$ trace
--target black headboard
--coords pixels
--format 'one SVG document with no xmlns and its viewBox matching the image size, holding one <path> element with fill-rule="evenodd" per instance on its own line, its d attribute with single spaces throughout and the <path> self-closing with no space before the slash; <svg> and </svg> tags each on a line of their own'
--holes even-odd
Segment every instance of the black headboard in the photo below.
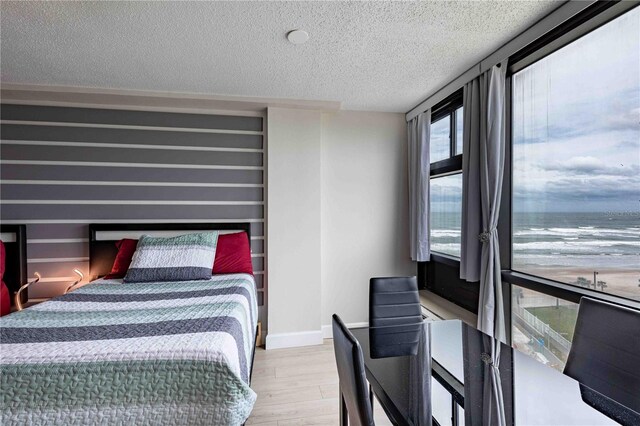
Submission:
<svg viewBox="0 0 640 426">
<path fill-rule="evenodd" d="M 0 233 L 5 234 L 11 234 L 15 236 L 14 241 L 3 241 L 5 246 L 6 254 L 5 274 L 3 278 L 11 295 L 18 291 L 21 285 L 27 283 L 27 248 L 26 225 L 8 225 L 4 224 L 0 226 Z M 27 293 L 28 289 L 24 289 L 21 295 L 22 302 L 25 303 L 28 297 Z M 13 295 L 11 302 L 13 305 Z"/>
<path fill-rule="evenodd" d="M 97 237 L 99 232 L 132 232 L 141 235 L 148 231 L 183 231 L 187 232 L 202 231 L 245 231 L 250 241 L 250 223 L 242 223 L 190 223 L 138 224 L 89 224 L 89 258 L 90 270 L 89 275 L 91 280 L 104 276 L 110 272 L 117 253 L 117 249 L 115 243 L 120 239 L 98 239 Z"/>
</svg>

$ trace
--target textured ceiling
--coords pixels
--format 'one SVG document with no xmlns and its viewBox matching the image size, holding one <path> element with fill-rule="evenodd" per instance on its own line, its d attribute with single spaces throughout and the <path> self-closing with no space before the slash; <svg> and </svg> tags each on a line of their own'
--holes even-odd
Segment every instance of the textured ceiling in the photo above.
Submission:
<svg viewBox="0 0 640 426">
<path fill-rule="evenodd" d="M 2 1 L 1 6 L 1 78 L 4 83 L 44 84 L 294 99 L 341 101 L 344 109 L 406 112 L 436 89 L 443 85 L 561 4 L 549 1 L 392 2 L 12 2 Z M 305 45 L 292 45 L 286 39 L 286 32 L 296 28 L 305 29 L 311 38 Z"/>
</svg>

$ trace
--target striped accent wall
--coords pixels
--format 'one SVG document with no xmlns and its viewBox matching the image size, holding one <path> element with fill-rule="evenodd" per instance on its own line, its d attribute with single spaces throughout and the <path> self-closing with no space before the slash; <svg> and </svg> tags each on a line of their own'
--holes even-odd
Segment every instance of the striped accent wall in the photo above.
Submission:
<svg viewBox="0 0 640 426">
<path fill-rule="evenodd" d="M 2 224 L 27 224 L 28 274 L 39 271 L 44 279 L 30 290 L 30 297 L 44 297 L 60 294 L 74 277 L 73 267 L 88 273 L 88 223 L 208 222 L 251 222 L 253 263 L 259 290 L 259 303 L 265 314 L 264 239 L 264 137 L 262 116 L 220 115 L 1 104 L 0 193 Z"/>
</svg>

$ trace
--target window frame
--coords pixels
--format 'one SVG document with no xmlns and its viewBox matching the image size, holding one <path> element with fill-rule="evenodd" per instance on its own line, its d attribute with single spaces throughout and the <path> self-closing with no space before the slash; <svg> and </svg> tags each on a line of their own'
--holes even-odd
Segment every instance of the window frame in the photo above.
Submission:
<svg viewBox="0 0 640 426">
<path fill-rule="evenodd" d="M 640 302 L 615 295 L 601 292 L 511 270 L 512 240 L 512 76 L 516 72 L 548 55 L 640 5 L 635 2 L 596 2 L 553 30 L 534 41 L 524 48 L 509 57 L 505 92 L 506 110 L 505 159 L 503 184 L 498 227 L 502 272 L 504 309 L 507 330 L 511 330 L 511 296 L 512 284 L 576 303 L 584 296 L 639 310 Z M 472 312 L 477 313 L 479 289 L 478 282 L 468 282 L 459 279 L 460 258 L 433 251 L 428 262 L 418 262 L 418 275 L 423 287 Z M 463 90 L 462 88 L 432 108 L 432 123 L 450 113 L 454 122 L 455 110 L 463 105 Z M 462 153 L 431 164 L 430 178 L 462 172 Z M 507 336 L 507 343 L 511 344 L 511 332 Z M 439 285 L 442 280 L 447 285 Z M 455 154 L 455 144 L 454 148 L 450 152 Z"/>
<path fill-rule="evenodd" d="M 431 120 L 430 125 L 449 116 L 449 158 L 430 163 L 430 172 L 429 181 L 446 176 L 458 174 L 462 174 L 462 162 L 463 154 L 456 154 L 456 148 L 459 142 L 461 145 L 464 141 L 457 141 L 457 110 L 463 106 L 463 89 L 460 89 L 436 105 L 432 109 Z M 431 253 L 431 260 L 437 260 L 450 266 L 455 266 L 455 261 L 459 267 L 459 257 L 454 256 L 446 253 L 436 251 Z"/>
<path fill-rule="evenodd" d="M 613 2 L 597 2 L 591 6 L 567 21 L 567 22 L 510 57 L 508 66 L 505 93 L 506 109 L 505 158 L 503 184 L 501 195 L 500 213 L 497 227 L 499 239 L 506 339 L 508 345 L 512 345 L 512 298 L 513 286 L 518 286 L 575 303 L 579 303 L 584 296 L 626 307 L 640 310 L 640 302 L 612 294 L 572 285 L 512 270 L 512 175 L 513 171 L 512 154 L 512 75 L 518 71 L 636 7 L 640 7 L 639 3 Z M 478 313 L 479 286 L 477 282 L 469 282 L 459 279 L 460 271 L 460 258 L 432 251 L 429 262 L 417 262 L 417 273 L 422 287 L 474 313 Z M 462 154 L 458 160 L 454 157 L 431 164 L 430 178 L 462 172 Z M 512 390 L 505 389 L 505 403 L 507 418 L 514 421 Z M 432 122 L 442 117 L 437 114 L 441 112 L 434 106 L 432 117 Z M 452 398 L 453 416 L 456 420 L 457 408 Z M 455 143 L 450 151 L 455 155 Z M 456 120 L 453 112 L 451 122 Z"/>
<path fill-rule="evenodd" d="M 588 297 L 639 310 L 640 302 L 610 293 L 605 293 L 518 271 L 512 270 L 512 236 L 513 160 L 512 156 L 513 142 L 513 123 L 512 119 L 513 103 L 513 75 L 556 51 L 628 12 L 640 5 L 634 2 L 597 2 L 571 19 L 516 53 L 509 58 L 506 79 L 506 114 L 505 167 L 498 228 L 503 285 L 505 304 L 505 319 L 510 317 L 511 284 L 526 288 L 578 304 L 581 297 Z M 507 327 L 511 328 L 510 318 Z M 504 288 L 505 282 L 509 287 Z"/>
<path fill-rule="evenodd" d="M 473 313 L 477 313 L 478 307 L 479 286 L 475 283 L 469 283 L 459 278 L 460 261 L 459 257 L 444 253 L 431 251 L 429 262 L 417 262 L 417 273 L 419 282 L 422 288 L 429 290 Z M 464 142 L 457 141 L 456 122 L 455 117 L 458 109 L 463 106 L 463 88 L 460 89 L 436 105 L 432 109 L 431 124 L 448 115 L 451 117 L 450 124 L 450 157 L 430 164 L 430 179 L 455 174 L 462 173 L 462 164 L 463 154 L 455 154 L 456 145 Z M 440 283 L 448 283 L 441 286 Z"/>
<path fill-rule="evenodd" d="M 430 179 L 460 172 L 462 172 L 462 154 L 456 154 L 456 148 L 458 143 L 464 143 L 461 141 L 457 141 L 456 122 L 457 109 L 463 106 L 463 90 L 461 89 L 442 101 L 432 108 L 431 121 L 430 125 L 448 116 L 450 117 L 449 130 L 449 158 L 430 163 Z"/>
</svg>

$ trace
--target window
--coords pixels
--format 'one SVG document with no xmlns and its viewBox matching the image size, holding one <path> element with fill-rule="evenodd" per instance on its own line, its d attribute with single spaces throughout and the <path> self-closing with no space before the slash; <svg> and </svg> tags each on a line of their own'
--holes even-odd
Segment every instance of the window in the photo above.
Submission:
<svg viewBox="0 0 640 426">
<path fill-rule="evenodd" d="M 462 181 L 462 97 L 462 92 L 458 92 L 450 98 L 433 108 L 430 141 L 431 176 L 430 181 L 430 247 L 432 251 L 458 257 L 460 256 L 461 231 Z"/>
<path fill-rule="evenodd" d="M 457 174 L 444 176 L 431 179 L 430 198 L 430 224 L 431 228 L 430 237 L 430 246 L 432 251 L 448 254 L 460 258 L 461 236 L 462 185 L 462 173 Z"/>
<path fill-rule="evenodd" d="M 449 158 L 451 156 L 450 149 L 450 116 L 448 115 L 431 124 L 430 135 L 430 161 L 435 162 Z"/>
<path fill-rule="evenodd" d="M 512 269 L 561 282 L 640 301 L 640 125 L 640 8 L 637 7 L 512 75 Z"/>
<path fill-rule="evenodd" d="M 596 2 L 508 58 L 506 113 L 508 120 L 504 181 L 498 228 L 503 283 L 509 284 L 510 303 L 505 303 L 505 318 L 513 345 L 539 361 L 562 371 L 571 346 L 580 298 L 586 296 L 636 308 L 640 295 L 640 6 L 633 2 Z M 418 263 L 418 276 L 424 287 L 469 310 L 476 309 L 479 289 L 459 279 L 460 232 L 464 109 L 460 98 L 444 101 L 432 109 L 430 240 L 432 255 L 431 262 Z"/>
<path fill-rule="evenodd" d="M 455 100 L 447 104 L 446 108 L 441 108 L 432 115 L 432 122 L 430 132 L 430 159 L 431 163 L 437 162 L 443 160 L 462 154 L 463 148 L 463 106 L 457 107 L 463 100 L 458 96 Z"/>
<path fill-rule="evenodd" d="M 455 112 L 455 123 L 456 139 L 455 154 L 457 155 L 463 153 L 463 107 L 459 107 Z"/>
</svg>

